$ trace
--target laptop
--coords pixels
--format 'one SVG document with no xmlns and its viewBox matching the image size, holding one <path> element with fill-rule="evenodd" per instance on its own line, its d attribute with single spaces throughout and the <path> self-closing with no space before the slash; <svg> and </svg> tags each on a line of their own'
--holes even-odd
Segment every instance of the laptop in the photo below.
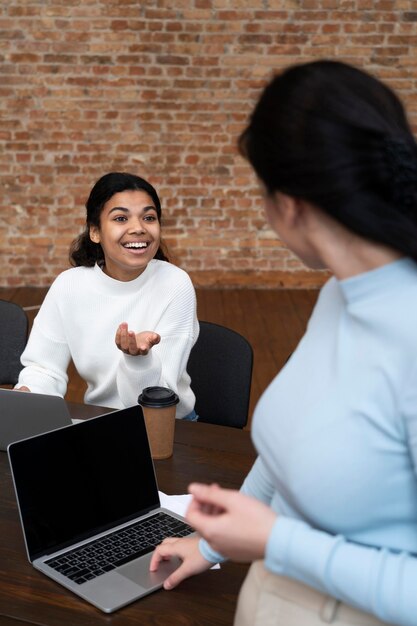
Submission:
<svg viewBox="0 0 417 626">
<path fill-rule="evenodd" d="M 71 417 L 66 402 L 62 397 L 0 388 L 0 450 L 6 451 L 9 443 L 71 424 Z"/>
<path fill-rule="evenodd" d="M 77 424 L 10 444 L 8 453 L 28 557 L 33 566 L 103 611 L 110 613 L 162 587 L 164 580 L 181 564 L 179 559 L 161 562 L 157 572 L 148 572 L 153 549 L 167 536 L 185 536 L 194 532 L 181 516 L 160 507 L 159 494 L 142 411 L 138 405 L 93 418 Z"/>
</svg>

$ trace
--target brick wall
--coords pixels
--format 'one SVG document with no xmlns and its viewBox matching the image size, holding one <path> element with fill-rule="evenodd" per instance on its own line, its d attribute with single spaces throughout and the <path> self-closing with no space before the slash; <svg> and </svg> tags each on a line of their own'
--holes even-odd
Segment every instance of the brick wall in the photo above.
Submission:
<svg viewBox="0 0 417 626">
<path fill-rule="evenodd" d="M 47 286 L 58 272 L 68 267 L 67 255 L 70 242 L 81 230 L 84 220 L 84 202 L 95 179 L 112 170 L 132 171 L 149 179 L 160 192 L 164 213 L 164 234 L 175 261 L 190 272 L 197 286 L 313 286 L 321 283 L 323 274 L 306 271 L 264 224 L 262 204 L 254 175 L 236 151 L 236 140 L 271 70 L 311 58 L 334 57 L 362 65 L 388 82 L 402 94 L 412 118 L 416 122 L 417 40 L 417 2 L 409 0 L 2 0 L 0 7 L 0 185 L 0 286 Z"/>
</svg>

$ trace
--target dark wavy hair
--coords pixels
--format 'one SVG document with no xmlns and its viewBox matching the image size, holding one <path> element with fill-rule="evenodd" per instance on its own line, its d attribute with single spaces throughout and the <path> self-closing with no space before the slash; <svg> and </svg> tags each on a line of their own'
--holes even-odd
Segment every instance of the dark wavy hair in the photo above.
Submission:
<svg viewBox="0 0 417 626">
<path fill-rule="evenodd" d="M 305 200 L 320 208 L 358 235 L 393 248 L 417 260 L 417 146 L 400 100 L 390 88 L 368 73 L 344 63 L 328 60 L 321 60 L 293 66 L 273 78 L 264 90 L 253 112 L 248 125 L 239 138 L 240 153 L 249 161 L 270 194 L 279 191 Z"/>
<path fill-rule="evenodd" d="M 71 265 L 90 267 L 105 260 L 101 244 L 91 241 L 89 232 L 92 225 L 100 228 L 100 216 L 106 202 L 117 193 L 129 190 L 133 191 L 137 190 L 146 192 L 151 198 L 155 206 L 159 223 L 162 215 L 160 200 L 157 193 L 153 186 L 143 178 L 129 173 L 119 172 L 112 172 L 103 176 L 93 185 L 86 204 L 86 225 L 83 233 L 72 242 L 69 256 Z M 160 260 L 169 261 L 165 246 L 161 240 L 160 245 L 154 258 Z"/>
</svg>

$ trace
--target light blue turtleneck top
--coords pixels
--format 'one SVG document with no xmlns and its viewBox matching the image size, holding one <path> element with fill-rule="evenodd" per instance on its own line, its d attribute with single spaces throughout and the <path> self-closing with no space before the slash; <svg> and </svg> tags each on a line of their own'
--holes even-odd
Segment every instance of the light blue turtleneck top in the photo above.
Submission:
<svg viewBox="0 0 417 626">
<path fill-rule="evenodd" d="M 391 623 L 406 626 L 417 626 L 417 264 L 408 259 L 401 259 L 377 269 L 342 281 L 331 278 L 322 289 L 305 334 L 289 361 L 261 397 L 254 415 L 252 437 L 259 455 L 241 490 L 269 504 L 278 515 L 266 547 L 265 564 L 270 571 L 294 578 Z M 205 542 L 201 542 L 201 552 L 214 561 L 214 554 Z"/>
</svg>

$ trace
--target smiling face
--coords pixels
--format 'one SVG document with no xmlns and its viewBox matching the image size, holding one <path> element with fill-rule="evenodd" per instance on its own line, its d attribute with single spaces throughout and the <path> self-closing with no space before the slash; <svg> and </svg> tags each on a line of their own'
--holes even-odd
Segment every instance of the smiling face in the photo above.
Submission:
<svg viewBox="0 0 417 626">
<path fill-rule="evenodd" d="M 104 254 L 105 264 L 103 269 L 110 277 L 122 281 L 129 281 L 138 277 L 145 269 L 157 252 L 160 244 L 160 224 L 155 206 L 151 198 L 145 191 L 135 190 L 115 193 L 104 205 L 100 217 L 100 227 L 90 226 L 90 237 L 93 242 L 101 245 Z"/>
</svg>

